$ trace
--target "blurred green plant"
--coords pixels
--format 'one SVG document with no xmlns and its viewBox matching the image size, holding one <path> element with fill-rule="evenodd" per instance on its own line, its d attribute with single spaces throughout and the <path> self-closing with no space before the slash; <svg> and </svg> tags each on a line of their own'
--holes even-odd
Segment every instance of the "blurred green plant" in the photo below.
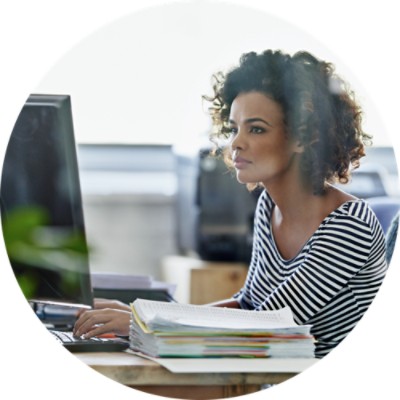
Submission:
<svg viewBox="0 0 400 400">
<path fill-rule="evenodd" d="M 15 274 L 19 285 L 26 299 L 33 297 L 40 282 L 39 274 L 35 269 L 40 268 L 55 271 L 63 270 L 61 286 L 65 294 L 75 288 L 81 276 L 76 272 L 82 271 L 82 266 L 87 263 L 88 249 L 83 233 L 62 227 L 51 226 L 49 216 L 46 210 L 40 207 L 21 207 L 7 214 L 2 223 L 4 239 L 8 256 L 12 265 L 28 265 L 32 268 L 21 274 Z"/>
</svg>

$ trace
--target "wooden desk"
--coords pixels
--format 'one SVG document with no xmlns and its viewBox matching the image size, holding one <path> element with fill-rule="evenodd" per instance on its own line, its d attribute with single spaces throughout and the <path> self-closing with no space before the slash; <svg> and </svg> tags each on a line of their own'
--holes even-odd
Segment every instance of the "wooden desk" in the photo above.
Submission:
<svg viewBox="0 0 400 400">
<path fill-rule="evenodd" d="M 74 353 L 79 359 L 101 374 L 120 383 L 145 392 L 166 397 L 188 399 L 211 399 L 232 397 L 260 391 L 263 385 L 280 383 L 296 375 L 315 363 L 317 359 L 269 359 L 265 372 L 259 373 L 174 373 L 154 362 L 126 352 L 118 353 Z"/>
</svg>

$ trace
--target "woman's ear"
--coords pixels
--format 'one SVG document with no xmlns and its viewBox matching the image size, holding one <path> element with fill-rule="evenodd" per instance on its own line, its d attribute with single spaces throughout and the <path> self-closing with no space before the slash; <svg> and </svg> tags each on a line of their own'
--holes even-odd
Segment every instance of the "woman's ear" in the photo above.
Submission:
<svg viewBox="0 0 400 400">
<path fill-rule="evenodd" d="M 293 143 L 293 152 L 298 154 L 302 154 L 304 152 L 305 148 L 305 147 L 300 141 L 296 141 L 294 142 Z"/>
</svg>

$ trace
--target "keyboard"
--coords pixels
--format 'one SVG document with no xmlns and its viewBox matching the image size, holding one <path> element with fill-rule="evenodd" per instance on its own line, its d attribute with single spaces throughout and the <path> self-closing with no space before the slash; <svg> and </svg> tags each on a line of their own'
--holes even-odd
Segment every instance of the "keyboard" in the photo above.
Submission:
<svg viewBox="0 0 400 400">
<path fill-rule="evenodd" d="M 60 331 L 49 329 L 49 331 L 56 339 L 60 343 L 68 350 L 71 352 L 109 352 L 122 351 L 129 348 L 129 341 L 121 338 L 110 339 L 108 338 L 100 338 L 96 337 L 85 339 L 77 337 L 73 335 L 72 331 Z"/>
</svg>

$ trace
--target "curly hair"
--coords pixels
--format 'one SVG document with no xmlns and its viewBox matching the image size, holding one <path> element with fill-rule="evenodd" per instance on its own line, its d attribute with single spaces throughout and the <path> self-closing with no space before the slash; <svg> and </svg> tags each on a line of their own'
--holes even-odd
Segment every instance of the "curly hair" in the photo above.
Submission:
<svg viewBox="0 0 400 400">
<path fill-rule="evenodd" d="M 304 148 L 300 163 L 302 175 L 311 184 L 315 194 L 323 194 L 327 183 L 348 183 L 351 171 L 359 166 L 359 161 L 365 154 L 365 145 L 370 144 L 371 137 L 361 129 L 362 111 L 355 99 L 354 93 L 349 88 L 345 81 L 335 74 L 335 69 L 332 63 L 319 60 L 311 54 L 304 51 L 298 52 L 291 56 L 280 51 L 267 50 L 259 54 L 252 52 L 241 55 L 239 65 L 226 73 L 220 72 L 213 75 L 213 96 L 202 96 L 211 103 L 209 110 L 212 120 L 213 128 L 209 138 L 216 143 L 218 138 L 228 136 L 228 121 L 232 102 L 240 93 L 261 92 L 281 105 L 284 115 L 284 121 L 289 137 L 299 142 Z M 225 152 L 227 165 L 229 165 L 230 152 Z"/>
</svg>

